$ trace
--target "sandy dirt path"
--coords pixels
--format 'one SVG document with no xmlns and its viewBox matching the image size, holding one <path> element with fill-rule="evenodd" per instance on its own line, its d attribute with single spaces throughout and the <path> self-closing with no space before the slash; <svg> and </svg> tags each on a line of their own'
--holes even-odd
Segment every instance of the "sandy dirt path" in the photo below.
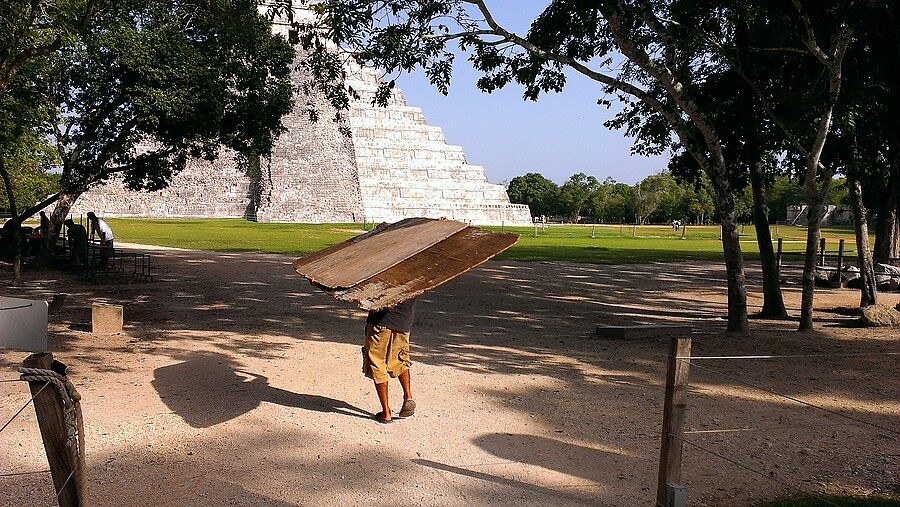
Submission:
<svg viewBox="0 0 900 507">
<path fill-rule="evenodd" d="M 30 298 L 69 294 L 62 309 L 51 317 L 51 350 L 66 364 L 83 397 L 91 504 L 96 506 L 267 505 L 395 506 L 400 505 L 651 505 L 655 494 L 666 341 L 657 339 L 624 342 L 595 338 L 597 324 L 678 323 L 696 327 L 695 355 L 792 354 L 829 357 L 778 360 L 710 362 L 692 372 L 687 425 L 692 443 L 771 475 L 768 480 L 692 446 L 685 448 L 685 478 L 693 505 L 749 505 L 793 491 L 863 491 L 900 483 L 900 443 L 894 434 L 793 403 L 740 382 L 781 392 L 886 428 L 900 428 L 900 390 L 895 357 L 877 354 L 900 351 L 897 332 L 846 328 L 847 318 L 819 311 L 819 332 L 798 335 L 793 322 L 752 321 L 753 334 L 743 338 L 724 335 L 724 271 L 718 264 L 692 263 L 614 266 L 561 263 L 491 262 L 421 298 L 413 334 L 413 386 L 420 410 L 416 417 L 385 426 L 368 419 L 377 406 L 371 385 L 360 373 L 360 349 L 365 313 L 329 298 L 292 273 L 289 256 L 158 250 L 153 254 L 160 267 L 155 282 L 132 282 L 125 277 L 88 285 L 67 274 L 50 273 L 32 280 L 30 289 L 2 292 Z M 0 435 L 0 475 L 47 469 L 33 411 L 28 409 Z M 47 473 L 0 477 L 0 506 L 46 506 L 53 492 Z M 126 332 L 114 336 L 92 336 L 90 329 L 90 301 L 114 302 L 125 306 Z M 18 381 L 0 383 L 0 416 L 7 417 L 28 399 L 26 387 Z M 820 290 L 815 304 L 821 309 L 857 303 L 859 294 L 850 290 Z M 11 378 L 24 353 L 0 350 L 0 380 Z M 759 276 L 750 268 L 751 312 L 759 310 Z M 792 313 L 798 313 L 799 287 L 785 291 Z M 398 384 L 391 391 L 394 406 L 401 404 Z M 898 295 L 883 295 L 884 303 L 897 304 Z"/>
</svg>

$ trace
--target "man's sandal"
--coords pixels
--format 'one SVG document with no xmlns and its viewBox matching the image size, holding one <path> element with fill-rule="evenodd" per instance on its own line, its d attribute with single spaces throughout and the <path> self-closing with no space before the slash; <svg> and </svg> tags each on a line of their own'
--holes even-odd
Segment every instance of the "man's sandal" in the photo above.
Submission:
<svg viewBox="0 0 900 507">
<path fill-rule="evenodd" d="M 413 416 L 415 414 L 416 404 L 413 399 L 405 400 L 401 409 L 399 412 L 398 416 L 402 418 L 409 417 Z"/>
<path fill-rule="evenodd" d="M 379 412 L 379 413 L 373 415 L 372 418 L 376 420 L 378 422 L 383 424 L 387 424 L 391 423 L 395 420 L 393 419 L 387 419 L 387 420 L 383 418 L 383 412 Z"/>
</svg>

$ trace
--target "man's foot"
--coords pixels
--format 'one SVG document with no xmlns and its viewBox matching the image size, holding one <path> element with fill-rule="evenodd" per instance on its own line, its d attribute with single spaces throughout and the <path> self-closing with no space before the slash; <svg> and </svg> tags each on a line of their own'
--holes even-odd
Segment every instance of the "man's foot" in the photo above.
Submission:
<svg viewBox="0 0 900 507">
<path fill-rule="evenodd" d="M 399 417 L 403 418 L 412 416 L 415 414 L 416 404 L 413 399 L 406 399 L 399 413 Z"/>
<path fill-rule="evenodd" d="M 380 412 L 378 413 L 373 415 L 372 417 L 377 421 L 383 424 L 387 424 L 393 422 L 393 420 L 389 414 L 385 417 L 385 416 L 384 412 Z"/>
</svg>

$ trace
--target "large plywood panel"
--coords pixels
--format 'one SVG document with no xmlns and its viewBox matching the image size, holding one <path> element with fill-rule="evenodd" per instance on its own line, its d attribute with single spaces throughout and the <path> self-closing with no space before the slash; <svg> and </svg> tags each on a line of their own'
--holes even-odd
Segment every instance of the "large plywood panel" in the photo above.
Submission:
<svg viewBox="0 0 900 507">
<path fill-rule="evenodd" d="M 405 220 L 372 234 L 363 235 L 307 257 L 298 260 L 293 264 L 297 272 L 319 285 L 330 289 L 349 288 L 388 269 L 468 227 L 465 223 L 448 220 L 435 220 L 416 218 Z"/>
<path fill-rule="evenodd" d="M 332 292 L 334 296 L 340 300 L 356 302 L 361 308 L 368 310 L 377 310 L 395 305 L 435 288 L 481 264 L 514 244 L 518 238 L 516 234 L 488 232 L 474 227 L 468 227 L 386 270 L 350 288 Z"/>
</svg>

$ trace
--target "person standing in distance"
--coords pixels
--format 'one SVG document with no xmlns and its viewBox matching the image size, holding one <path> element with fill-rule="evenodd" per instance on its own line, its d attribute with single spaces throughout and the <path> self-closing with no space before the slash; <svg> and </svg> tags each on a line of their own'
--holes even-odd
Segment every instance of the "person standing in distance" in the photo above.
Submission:
<svg viewBox="0 0 900 507">
<path fill-rule="evenodd" d="M 390 378 L 398 378 L 404 393 L 404 402 L 398 416 L 402 418 L 414 415 L 415 405 L 410 386 L 410 370 L 409 338 L 415 314 L 416 299 L 415 298 L 389 308 L 369 312 L 366 324 L 366 333 L 364 345 L 362 349 L 363 359 L 363 373 L 374 382 L 375 390 L 382 408 L 374 417 L 380 423 L 390 423 L 393 419 L 389 405 L 388 386 Z"/>
<path fill-rule="evenodd" d="M 101 247 L 100 256 L 101 266 L 105 266 L 108 262 L 109 254 L 114 248 L 113 243 L 114 238 L 113 233 L 110 227 L 104 220 L 100 219 L 92 212 L 86 213 L 90 223 L 90 239 L 93 240 L 96 233 L 99 238 Z"/>
</svg>

